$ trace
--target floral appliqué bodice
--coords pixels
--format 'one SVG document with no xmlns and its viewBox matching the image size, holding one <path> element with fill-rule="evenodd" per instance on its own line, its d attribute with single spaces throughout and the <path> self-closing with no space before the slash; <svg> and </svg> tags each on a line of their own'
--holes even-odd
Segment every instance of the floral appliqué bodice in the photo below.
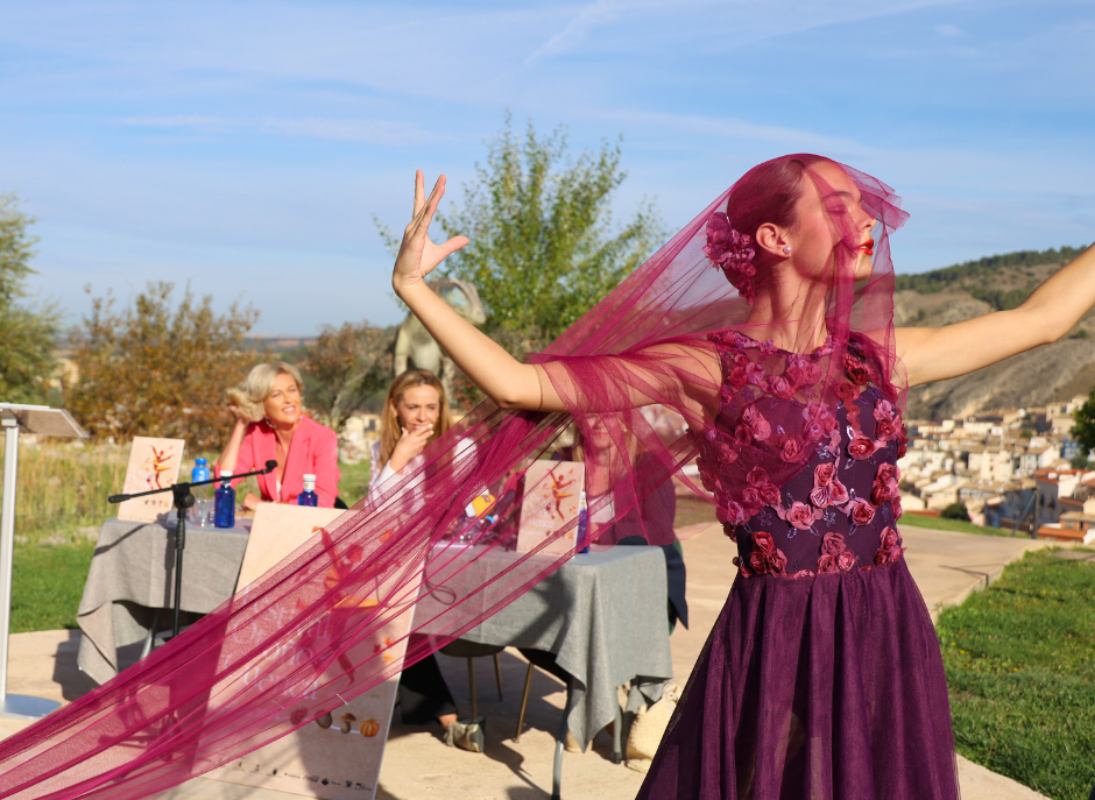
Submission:
<svg viewBox="0 0 1095 800">
<path fill-rule="evenodd" d="M 790 353 L 731 330 L 710 335 L 723 363 L 723 382 L 719 413 L 701 434 L 694 433 L 699 449 L 698 466 L 703 485 L 715 495 L 717 515 L 727 535 L 736 540 L 739 554 L 734 560 L 745 578 L 760 574 L 794 578 L 870 569 L 900 560 L 903 550 L 896 522 L 901 513 L 896 460 L 904 453 L 906 434 L 892 393 L 879 388 L 887 385 L 865 339 L 853 337 L 839 367 L 843 375 L 834 385 L 832 403 L 802 402 L 799 390 L 821 380 L 821 362 L 832 353 L 831 341 L 809 354 Z M 775 464 L 802 464 L 777 484 L 764 465 L 740 463 L 741 453 L 756 452 L 762 448 L 772 452 Z M 754 400 L 731 410 L 731 399 L 753 384 L 757 387 Z M 797 418 L 797 435 L 779 422 Z M 725 479 L 736 465 L 737 478 Z"/>
</svg>

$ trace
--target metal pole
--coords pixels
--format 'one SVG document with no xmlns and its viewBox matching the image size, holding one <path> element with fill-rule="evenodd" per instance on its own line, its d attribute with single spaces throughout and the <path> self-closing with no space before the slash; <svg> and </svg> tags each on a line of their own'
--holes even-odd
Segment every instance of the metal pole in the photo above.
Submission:
<svg viewBox="0 0 1095 800">
<path fill-rule="evenodd" d="M 16 501 L 15 495 L 18 460 L 19 423 L 15 417 L 4 416 L 2 422 L 5 438 L 2 510 L 0 514 L 0 710 L 6 707 L 7 694 L 8 638 L 9 637 L 15 509 Z"/>
<path fill-rule="evenodd" d="M 60 706 L 58 702 L 31 696 L 7 693 L 7 675 L 9 648 L 10 614 L 12 587 L 13 552 L 19 432 L 20 428 L 18 418 L 4 415 L 2 422 L 5 437 L 2 510 L 0 514 L 0 716 L 34 719 L 44 716 Z"/>
</svg>

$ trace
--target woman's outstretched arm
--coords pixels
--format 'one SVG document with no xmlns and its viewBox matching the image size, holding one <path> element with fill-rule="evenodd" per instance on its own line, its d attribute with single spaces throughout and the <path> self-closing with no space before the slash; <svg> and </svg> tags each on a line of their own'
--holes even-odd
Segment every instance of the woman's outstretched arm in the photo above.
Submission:
<svg viewBox="0 0 1095 800">
<path fill-rule="evenodd" d="M 896 328 L 897 353 L 907 368 L 909 386 L 965 374 L 1041 345 L 1051 343 L 1065 336 L 1089 309 L 1095 306 L 1095 246 L 1092 246 L 1038 287 L 1023 304 L 1014 309 L 990 313 L 954 324 L 935 328 Z"/>
<path fill-rule="evenodd" d="M 444 192 L 445 178 L 441 175 L 429 196 L 425 198 L 422 172 L 417 171 L 415 181 L 414 214 L 405 231 L 393 272 L 393 289 L 454 361 L 488 396 L 502 407 L 550 411 L 569 410 L 542 366 L 522 363 L 457 313 L 425 283 L 425 278 L 443 259 L 469 243 L 464 236 L 454 237 L 439 245 L 429 239 L 428 228 Z M 620 392 L 616 399 L 619 406 L 638 406 L 660 401 L 675 392 L 699 414 L 702 406 L 714 406 L 721 369 L 714 354 L 684 345 L 670 344 L 650 346 L 630 364 L 630 374 L 638 379 L 616 382 Z M 686 381 L 684 376 L 697 373 L 696 361 L 700 363 L 700 375 L 711 380 Z M 554 380 L 564 379 L 557 372 Z"/>
<path fill-rule="evenodd" d="M 466 245 L 469 240 L 461 235 L 438 245 L 429 240 L 428 229 L 444 192 L 445 176 L 439 177 L 429 197 L 424 197 L 424 179 L 421 171 L 416 171 L 413 216 L 406 229 L 394 267 L 392 282 L 395 291 L 459 367 L 478 386 L 500 406 L 551 411 L 566 409 L 539 367 L 519 362 L 503 348 L 458 314 L 426 284 L 425 277 L 445 258 Z"/>
</svg>

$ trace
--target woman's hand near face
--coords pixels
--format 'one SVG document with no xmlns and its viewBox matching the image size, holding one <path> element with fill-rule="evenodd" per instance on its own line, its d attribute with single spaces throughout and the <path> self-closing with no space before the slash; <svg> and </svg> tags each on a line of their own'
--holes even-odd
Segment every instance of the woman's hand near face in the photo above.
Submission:
<svg viewBox="0 0 1095 800">
<path fill-rule="evenodd" d="M 434 425 L 430 423 L 412 427 L 404 428 L 389 461 L 390 467 L 396 472 L 400 472 L 404 467 L 424 450 L 434 432 Z"/>
<path fill-rule="evenodd" d="M 251 421 L 244 410 L 237 405 L 230 403 L 228 407 L 234 418 L 236 423 L 236 427 L 241 427 L 245 428 Z"/>
<path fill-rule="evenodd" d="M 247 426 L 250 421 L 237 406 L 229 404 L 229 407 L 236 419 L 228 441 L 217 460 L 216 464 L 219 470 L 233 472 L 235 471 L 241 445 L 245 435 Z"/>
</svg>

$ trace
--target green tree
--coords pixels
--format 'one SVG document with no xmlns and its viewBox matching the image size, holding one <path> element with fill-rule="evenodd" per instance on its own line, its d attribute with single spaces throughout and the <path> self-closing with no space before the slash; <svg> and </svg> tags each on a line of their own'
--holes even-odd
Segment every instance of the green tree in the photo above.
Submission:
<svg viewBox="0 0 1095 800">
<path fill-rule="evenodd" d="M 55 349 L 58 331 L 58 315 L 52 307 L 32 308 L 20 302 L 26 297 L 25 279 L 35 271 L 29 266 L 35 241 L 28 230 L 32 220 L 19 210 L 17 199 L 12 195 L 0 195 L 0 343 L 0 401 L 15 402 L 40 402 L 47 394 L 49 380 L 56 366 Z"/>
<path fill-rule="evenodd" d="M 137 435 L 184 438 L 189 449 L 201 451 L 220 448 L 227 436 L 233 420 L 225 405 L 225 389 L 241 382 L 257 357 L 246 345 L 245 338 L 259 316 L 254 309 L 233 304 L 224 315 L 214 312 L 211 296 L 195 297 L 188 288 L 176 302 L 173 283 L 150 283 L 129 308 L 119 311 L 112 295 L 92 298 L 92 309 L 75 335 L 74 357 L 80 377 L 66 393 L 67 405 L 91 435 L 125 442 Z"/>
<path fill-rule="evenodd" d="M 386 389 L 392 378 L 393 346 L 396 333 L 395 327 L 379 328 L 365 323 L 358 325 L 347 323 L 338 328 L 330 327 L 324 329 L 315 343 L 307 349 L 302 368 L 306 384 L 306 404 L 321 413 L 330 426 L 338 430 L 351 412 L 367 405 L 373 396 Z"/>
<path fill-rule="evenodd" d="M 477 179 L 466 188 L 462 204 L 453 204 L 438 219 L 446 235 L 465 234 L 471 243 L 448 259 L 442 267 L 449 275 L 474 282 L 488 314 L 484 329 L 519 357 L 545 346 L 639 265 L 661 239 L 663 231 L 647 201 L 623 227 L 614 228 L 610 207 L 612 194 L 627 176 L 620 166 L 620 144 L 604 143 L 597 152 L 583 152 L 569 159 L 565 131 L 558 129 L 543 139 L 530 124 L 522 141 L 515 135 L 508 117 L 503 131 L 490 146 L 486 164 L 477 166 Z"/>
<path fill-rule="evenodd" d="M 1088 464 L 1089 455 L 1095 451 L 1095 389 L 1093 389 L 1084 404 L 1074 412 L 1075 425 L 1071 429 L 1071 435 L 1078 445 L 1078 452 L 1072 460 L 1073 467 L 1082 468 Z"/>
</svg>

